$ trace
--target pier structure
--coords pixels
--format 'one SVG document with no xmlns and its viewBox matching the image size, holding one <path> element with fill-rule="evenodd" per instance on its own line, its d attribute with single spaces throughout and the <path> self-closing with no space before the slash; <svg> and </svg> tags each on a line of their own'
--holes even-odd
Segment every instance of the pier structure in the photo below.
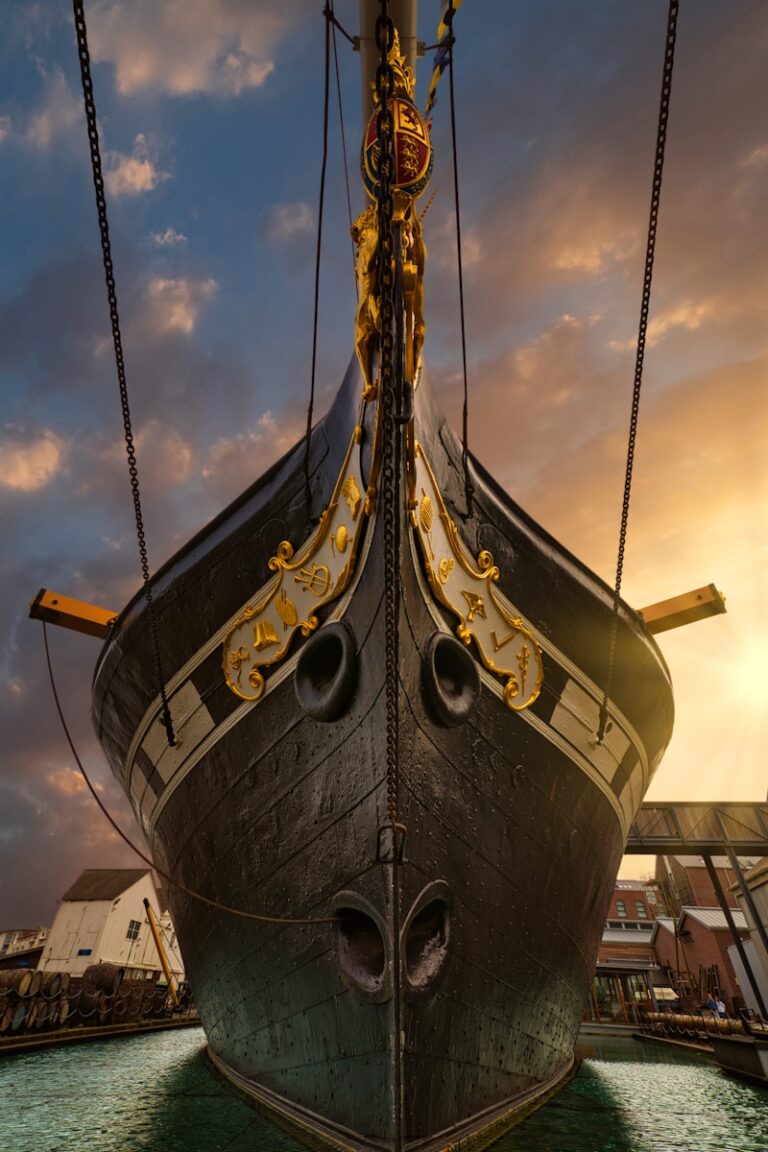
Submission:
<svg viewBox="0 0 768 1152">
<path fill-rule="evenodd" d="M 678 854 L 702 857 L 759 1012 L 764 1019 L 768 1019 L 768 1005 L 753 965 L 750 960 L 714 863 L 715 856 L 726 856 L 738 883 L 739 894 L 744 901 L 749 928 L 764 957 L 764 965 L 768 969 L 768 927 L 760 911 L 740 860 L 746 856 L 768 856 L 768 802 L 669 802 L 665 803 L 643 803 L 632 826 L 625 853 L 667 857 Z"/>
</svg>

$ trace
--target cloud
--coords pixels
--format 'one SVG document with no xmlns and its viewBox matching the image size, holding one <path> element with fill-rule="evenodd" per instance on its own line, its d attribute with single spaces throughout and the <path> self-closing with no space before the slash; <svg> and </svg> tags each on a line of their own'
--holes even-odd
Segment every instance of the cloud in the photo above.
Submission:
<svg viewBox="0 0 768 1152">
<path fill-rule="evenodd" d="M 66 445 L 60 436 L 49 430 L 30 435 L 11 428 L 0 430 L 0 487 L 21 492 L 35 492 L 47 486 L 63 467 L 66 459 Z"/>
<path fill-rule="evenodd" d="M 717 569 L 733 555 L 744 554 L 750 523 L 756 526 L 768 505 L 768 473 L 765 462 L 765 445 L 768 441 L 768 358 L 760 358 L 685 378 L 661 393 L 649 395 L 641 405 L 625 574 L 634 586 L 629 598 L 649 602 L 676 593 L 669 587 L 673 570 L 694 587 L 718 576 L 701 575 L 705 555 Z M 588 440 L 571 446 L 560 443 L 515 495 L 545 527 L 612 582 L 626 447 L 625 427 L 612 422 Z M 531 428 L 524 415 L 523 438 Z"/>
<path fill-rule="evenodd" d="M 0 142 L 2 142 L 10 133 L 12 129 L 12 118 L 8 115 L 0 115 Z"/>
<path fill-rule="evenodd" d="M 621 240 L 594 238 L 590 243 L 566 241 L 563 246 L 552 253 L 551 260 L 553 268 L 566 272 L 578 272 L 590 275 L 602 275 L 614 264 L 622 262 L 635 254 L 638 246 L 636 237 L 629 237 Z"/>
<path fill-rule="evenodd" d="M 114 151 L 107 152 L 105 156 L 105 183 L 108 193 L 114 197 L 134 197 L 155 189 L 159 183 L 168 179 L 170 174 L 159 170 L 150 155 L 146 137 L 142 134 L 138 134 L 135 139 L 132 155 L 127 155 Z"/>
<path fill-rule="evenodd" d="M 60 141 L 75 124 L 80 124 L 84 115 L 82 105 L 71 90 L 63 73 L 59 68 L 50 73 L 44 73 L 43 99 L 38 109 L 30 114 L 19 130 L 18 137 L 22 143 L 36 150 L 47 151 L 56 142 Z"/>
<path fill-rule="evenodd" d="M 150 233 L 149 239 L 155 247 L 162 248 L 176 247 L 181 246 L 187 243 L 187 236 L 179 232 L 174 228 L 169 226 L 163 230 Z"/>
<path fill-rule="evenodd" d="M 439 267 L 453 271 L 457 270 L 457 249 L 456 218 L 452 212 L 445 212 L 430 220 L 427 233 L 430 245 L 434 252 L 434 258 Z M 468 221 L 462 221 L 462 270 L 466 271 L 480 264 L 483 254 L 483 242 L 478 229 L 470 225 Z"/>
<path fill-rule="evenodd" d="M 717 314 L 719 310 L 711 299 L 695 303 L 688 300 L 665 309 L 656 315 L 649 321 L 646 336 L 646 346 L 650 348 L 655 346 L 672 330 L 698 331 L 706 320 Z M 637 345 L 637 337 L 625 340 L 610 340 L 609 347 L 615 351 L 623 351 L 634 350 Z"/>
<path fill-rule="evenodd" d="M 181 332 L 185 334 L 193 333 L 203 304 L 214 296 L 218 288 L 216 281 L 211 278 L 200 279 L 186 278 L 172 279 L 156 278 L 150 281 L 147 291 L 147 297 L 152 325 L 157 332 Z"/>
<path fill-rule="evenodd" d="M 166 425 L 155 419 L 151 419 L 134 432 L 136 454 L 142 480 L 147 486 L 154 489 L 164 486 L 171 488 L 185 484 L 192 474 L 196 453 L 192 443 L 175 429 Z M 125 469 L 126 451 L 123 440 L 116 440 L 102 446 L 99 455 L 103 466 L 114 468 L 120 480 Z M 95 486 L 89 475 L 92 469 L 87 469 L 86 482 L 80 489 L 81 493 L 92 492 Z M 107 545 L 116 551 L 121 545 L 119 541 L 108 539 Z"/>
<path fill-rule="evenodd" d="M 310 233 L 313 228 L 313 214 L 309 205 L 304 202 L 295 202 L 291 203 L 279 203 L 272 205 L 267 214 L 266 223 L 266 231 L 269 238 L 274 241 L 281 242 L 289 240 L 295 236 Z"/>
<path fill-rule="evenodd" d="M 620 419 L 626 407 L 626 371 L 604 347 L 604 325 L 599 317 L 580 318 L 566 312 L 531 338 L 496 355 L 471 363 L 469 377 L 469 445 L 500 482 L 514 494 L 527 486 L 545 462 L 574 447 Z M 461 426 L 461 380 L 458 374 L 441 380 L 442 402 L 455 429 Z"/>
<path fill-rule="evenodd" d="M 284 4 L 259 2 L 258 6 L 244 0 L 168 0 L 160 6 L 153 0 L 135 0 L 128 6 L 116 0 L 102 0 L 92 5 L 88 23 L 93 60 L 114 64 L 117 90 L 121 95 L 154 94 L 162 93 L 178 96 L 206 93 L 229 97 L 263 85 L 274 69 L 272 51 L 288 23 Z"/>
<path fill-rule="evenodd" d="M 752 168 L 761 168 L 768 163 L 768 144 L 763 144 L 750 150 L 742 162 L 745 167 Z"/>
<path fill-rule="evenodd" d="M 214 491 L 225 498 L 230 498 L 245 487 L 246 482 L 256 474 L 261 473 L 298 442 L 303 430 L 299 413 L 286 414 L 277 422 L 271 412 L 266 412 L 260 417 L 255 426 L 232 437 L 216 439 L 207 450 L 203 463 L 202 476 Z"/>
</svg>

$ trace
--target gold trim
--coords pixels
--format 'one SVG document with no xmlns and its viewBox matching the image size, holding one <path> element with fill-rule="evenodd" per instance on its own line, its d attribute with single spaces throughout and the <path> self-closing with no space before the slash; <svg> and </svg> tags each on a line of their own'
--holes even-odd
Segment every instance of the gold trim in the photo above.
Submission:
<svg viewBox="0 0 768 1152">
<path fill-rule="evenodd" d="M 252 702 L 260 699 L 265 689 L 265 679 L 261 669 L 279 662 L 288 650 L 297 631 L 306 637 L 319 626 L 318 610 L 342 594 L 352 578 L 363 528 L 371 511 L 372 501 L 362 501 L 363 482 L 360 452 L 354 455 L 362 440 L 362 426 L 356 425 L 329 504 L 322 514 L 318 526 L 297 553 L 289 540 L 282 541 L 267 567 L 276 574 L 239 616 L 224 636 L 222 661 L 225 680 L 231 691 L 242 700 Z M 352 528 L 347 526 L 351 516 Z"/>
<path fill-rule="evenodd" d="M 543 656 L 532 632 L 519 615 L 510 611 L 496 586 L 500 573 L 489 550 L 482 550 L 475 560 L 462 541 L 455 523 L 448 513 L 433 472 L 420 444 L 416 441 L 413 468 L 413 487 L 420 496 L 417 507 L 411 510 L 411 522 L 419 541 L 428 581 L 436 600 L 457 617 L 456 635 L 467 645 L 473 643 L 484 666 L 504 681 L 503 700 L 509 708 L 517 712 L 528 708 L 539 696 L 543 682 Z"/>
</svg>

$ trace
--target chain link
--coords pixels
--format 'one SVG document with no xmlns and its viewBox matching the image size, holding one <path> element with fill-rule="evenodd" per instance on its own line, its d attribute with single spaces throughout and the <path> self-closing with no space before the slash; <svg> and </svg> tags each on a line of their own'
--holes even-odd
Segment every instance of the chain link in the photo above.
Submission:
<svg viewBox="0 0 768 1152">
<path fill-rule="evenodd" d="M 399 429 L 395 420 L 396 396 L 394 329 L 395 325 L 394 234 L 393 222 L 394 210 L 392 187 L 394 168 L 394 120 L 391 102 L 393 91 L 393 73 L 389 58 L 394 36 L 394 26 L 388 15 L 386 0 L 382 0 L 381 11 L 376 23 L 376 43 L 381 57 L 376 74 L 376 91 L 378 98 L 377 131 L 379 146 L 377 217 L 378 229 L 378 274 L 380 297 L 380 330 L 379 363 L 383 443 L 382 494 L 384 537 L 386 719 L 387 797 L 388 817 L 392 825 L 392 853 L 397 853 L 399 712 L 398 705 L 398 666 L 399 662 L 398 617 L 400 594 L 399 533 L 400 494 L 399 455 Z"/>
<path fill-rule="evenodd" d="M 83 0 L 72 0 L 86 118 L 109 308 L 121 403 L 130 483 L 134 506 L 138 545 L 147 609 L 152 656 L 162 704 L 163 721 L 170 745 L 175 746 L 173 725 L 165 689 L 150 581 L 150 575 L 141 504 L 137 465 L 129 405 L 110 239 L 94 97 Z"/>
<path fill-rule="evenodd" d="M 620 530 L 606 679 L 604 695 L 600 711 L 597 736 L 600 742 L 604 738 L 608 715 L 608 703 L 614 674 L 621 589 L 626 541 L 644 359 L 647 331 L 664 160 L 669 114 L 679 0 L 670 0 L 668 18 L 663 71 L 646 254 L 637 347 Z"/>
</svg>

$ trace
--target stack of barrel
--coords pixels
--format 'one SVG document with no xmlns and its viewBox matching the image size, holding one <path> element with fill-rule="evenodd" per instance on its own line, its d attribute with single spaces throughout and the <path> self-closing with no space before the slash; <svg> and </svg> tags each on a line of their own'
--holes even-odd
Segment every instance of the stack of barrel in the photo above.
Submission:
<svg viewBox="0 0 768 1152">
<path fill-rule="evenodd" d="M 81 977 L 71 977 L 66 973 L 14 970 L 0 971 L 0 1036 L 79 1025 L 128 1024 L 170 1015 L 172 1007 L 166 986 L 143 979 L 127 978 L 123 967 L 109 962 L 88 966 Z M 182 1001 L 183 1007 L 190 1007 L 191 996 L 187 995 Z"/>
<path fill-rule="evenodd" d="M 69 978 L 68 973 L 46 972 L 26 970 L 1 970 L 0 975 L 0 1035 L 12 1034 L 59 1027 L 66 1024 L 70 1015 Z"/>
</svg>

